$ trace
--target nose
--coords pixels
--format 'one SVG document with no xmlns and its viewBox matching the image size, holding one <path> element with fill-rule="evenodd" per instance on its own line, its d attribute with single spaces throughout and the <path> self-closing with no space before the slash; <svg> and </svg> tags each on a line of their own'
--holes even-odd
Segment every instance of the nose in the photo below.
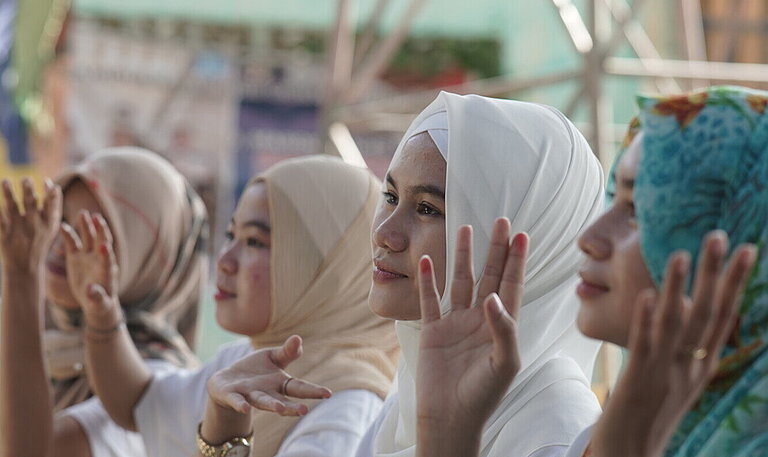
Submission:
<svg viewBox="0 0 768 457">
<path fill-rule="evenodd" d="M 237 273 L 238 269 L 237 257 L 235 252 L 236 248 L 235 243 L 230 241 L 223 246 L 221 251 L 217 260 L 217 269 L 221 272 L 228 275 L 233 275 Z"/>
<path fill-rule="evenodd" d="M 611 243 L 606 234 L 606 227 L 603 227 L 605 220 L 605 215 L 604 215 L 596 221 L 584 231 L 578 240 L 578 247 L 589 257 L 596 260 L 604 260 L 610 257 L 611 253 Z"/>
<path fill-rule="evenodd" d="M 398 225 L 396 218 L 396 213 L 392 213 L 374 228 L 373 233 L 373 239 L 375 244 L 379 247 L 391 252 L 401 252 L 406 250 L 408 246 L 408 239 L 403 230 Z"/>
</svg>

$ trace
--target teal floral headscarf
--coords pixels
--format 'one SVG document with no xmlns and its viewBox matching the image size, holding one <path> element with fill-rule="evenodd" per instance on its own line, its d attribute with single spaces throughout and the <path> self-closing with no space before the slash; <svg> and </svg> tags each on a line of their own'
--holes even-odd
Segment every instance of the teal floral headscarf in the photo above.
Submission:
<svg viewBox="0 0 768 457">
<path fill-rule="evenodd" d="M 724 350 L 719 371 L 699 401 L 685 417 L 672 439 L 666 456 L 683 457 L 740 457 L 768 455 L 768 296 L 768 254 L 765 245 L 768 238 L 768 92 L 736 87 L 714 87 L 686 95 L 669 97 L 639 97 L 640 118 L 633 130 L 643 130 L 643 151 L 636 178 L 634 196 L 643 256 L 656 285 L 661 285 L 667 259 L 674 250 L 684 249 L 690 252 L 695 263 L 702 238 L 714 228 L 728 232 L 731 249 L 742 243 L 749 242 L 758 245 L 758 259 L 747 286 L 737 325 Z"/>
</svg>

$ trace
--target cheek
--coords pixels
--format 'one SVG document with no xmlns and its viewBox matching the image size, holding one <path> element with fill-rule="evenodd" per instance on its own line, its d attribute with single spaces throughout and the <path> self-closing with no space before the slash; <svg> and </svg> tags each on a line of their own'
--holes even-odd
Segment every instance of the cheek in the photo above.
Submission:
<svg viewBox="0 0 768 457">
<path fill-rule="evenodd" d="M 631 319 L 634 307 L 641 292 L 646 289 L 655 287 L 644 261 L 640 248 L 639 242 L 635 240 L 623 250 L 622 257 L 623 261 L 621 266 L 615 270 L 622 276 L 618 282 L 621 288 L 620 296 L 622 312 L 622 319 L 628 324 Z"/>
</svg>

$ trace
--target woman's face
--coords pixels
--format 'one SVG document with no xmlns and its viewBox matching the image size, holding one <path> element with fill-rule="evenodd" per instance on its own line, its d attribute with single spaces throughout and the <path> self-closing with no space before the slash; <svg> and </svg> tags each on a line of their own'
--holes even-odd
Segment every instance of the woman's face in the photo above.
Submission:
<svg viewBox="0 0 768 457">
<path fill-rule="evenodd" d="M 270 259 L 271 231 L 267 190 L 264 183 L 255 183 L 246 188 L 239 200 L 227 233 L 227 239 L 219 254 L 217 261 L 217 270 L 216 317 L 220 326 L 229 331 L 244 335 L 255 335 L 267 329 L 271 315 Z"/>
<path fill-rule="evenodd" d="M 655 286 L 641 254 L 638 227 L 635 215 L 633 194 L 635 177 L 642 152 L 642 135 L 640 134 L 631 143 L 615 170 L 616 194 L 610 208 L 583 233 L 578 242 L 581 249 L 588 257 L 580 271 L 582 281 L 577 287 L 577 294 L 582 301 L 577 321 L 579 328 L 586 336 L 607 341 L 626 347 L 633 308 L 641 291 Z"/>
<path fill-rule="evenodd" d="M 417 272 L 419 259 L 426 254 L 432 258 L 439 292 L 444 291 L 445 279 L 446 236 L 445 231 L 445 197 L 446 163 L 428 133 L 424 132 L 413 137 L 406 142 L 400 155 L 390 164 L 384 185 L 384 190 L 375 214 L 372 230 L 373 260 L 374 264 L 373 279 L 369 302 L 373 311 L 383 317 L 400 320 L 418 320 L 420 315 Z"/>
<path fill-rule="evenodd" d="M 54 305 L 65 309 L 74 310 L 81 308 L 70 290 L 67 277 L 65 254 L 65 247 L 62 236 L 58 234 L 54 240 L 46 260 L 46 298 Z M 73 226 L 76 222 L 80 211 L 86 210 L 92 213 L 100 213 L 102 210 L 89 188 L 80 180 L 75 180 L 67 188 L 63 195 L 62 220 Z"/>
</svg>

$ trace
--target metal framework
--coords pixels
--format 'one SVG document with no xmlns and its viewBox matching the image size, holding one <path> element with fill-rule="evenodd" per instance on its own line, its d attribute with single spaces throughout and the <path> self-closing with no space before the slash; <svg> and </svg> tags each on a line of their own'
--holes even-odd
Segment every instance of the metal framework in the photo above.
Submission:
<svg viewBox="0 0 768 457">
<path fill-rule="evenodd" d="M 580 66 L 573 70 L 523 79 L 505 76 L 474 81 L 441 89 L 459 93 L 471 93 L 494 96 L 575 80 L 579 88 L 563 110 L 570 117 L 578 107 L 585 106 L 590 114 L 588 123 L 580 126 L 597 156 L 604 158 L 624 127 L 614 125 L 611 107 L 606 98 L 604 81 L 607 76 L 630 76 L 650 79 L 660 93 L 671 93 L 707 85 L 712 81 L 742 83 L 749 82 L 768 83 L 768 65 L 718 62 L 708 61 L 704 31 L 704 23 L 700 0 L 676 0 L 682 19 L 682 37 L 687 60 L 664 59 L 637 18 L 645 0 L 588 0 L 588 10 L 584 16 L 570 0 L 550 0 L 553 10 L 568 35 L 574 51 L 580 58 Z M 349 141 L 332 141 L 345 126 L 361 129 L 405 130 L 412 117 L 436 95 L 436 90 L 419 91 L 385 99 L 362 102 L 375 80 L 387 67 L 391 58 L 407 36 L 412 21 L 426 0 L 412 0 L 395 29 L 379 43 L 374 43 L 375 33 L 390 0 L 378 0 L 356 46 L 350 11 L 354 8 L 354 0 L 338 0 L 337 23 L 332 31 L 325 101 L 321 118 L 326 152 L 339 154 L 338 144 L 350 145 Z M 617 48 L 627 42 L 637 57 L 627 58 L 613 56 Z M 723 54 L 733 53 L 735 27 L 731 27 Z M 745 1 L 737 0 L 734 5 L 730 21 L 736 21 Z M 331 125 L 335 126 L 336 135 L 329 134 Z M 346 157 L 360 153 L 344 151 Z"/>
</svg>

